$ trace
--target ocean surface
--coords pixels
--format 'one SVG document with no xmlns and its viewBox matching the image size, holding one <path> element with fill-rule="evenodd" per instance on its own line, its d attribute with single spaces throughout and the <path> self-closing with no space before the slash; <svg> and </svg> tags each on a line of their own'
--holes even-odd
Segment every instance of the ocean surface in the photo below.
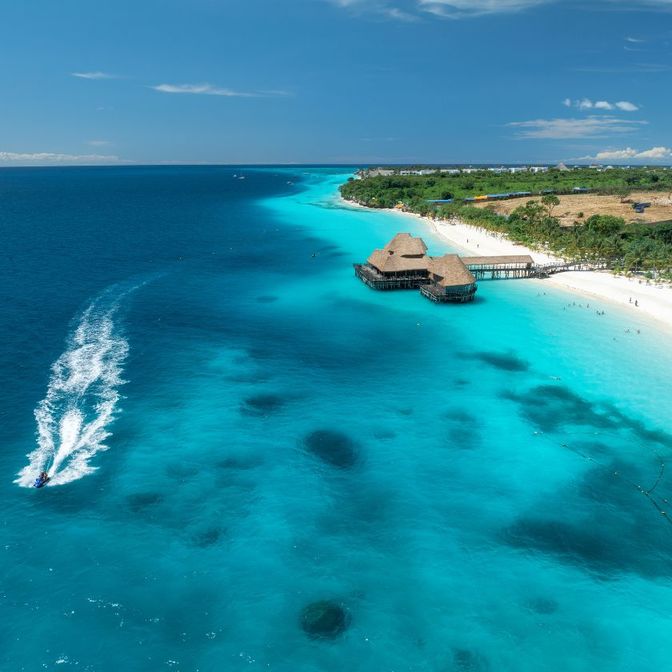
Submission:
<svg viewBox="0 0 672 672">
<path fill-rule="evenodd" d="M 415 218 L 348 207 L 337 199 L 337 186 L 351 174 L 346 168 L 113 167 L 0 170 L 1 259 L 0 368 L 0 671 L 204 671 L 269 669 L 285 672 L 633 672 L 672 669 L 672 522 L 666 514 L 672 492 L 672 399 L 670 334 L 619 309 L 533 281 L 481 282 L 476 303 L 437 307 L 414 292 L 376 293 L 355 280 L 351 266 L 400 230 L 424 235 L 433 253 L 448 249 Z M 302 615 L 305 606 L 325 600 L 341 615 L 339 631 L 330 637 L 309 636 Z M 53 475 L 46 488 L 29 487 L 42 467 Z"/>
</svg>

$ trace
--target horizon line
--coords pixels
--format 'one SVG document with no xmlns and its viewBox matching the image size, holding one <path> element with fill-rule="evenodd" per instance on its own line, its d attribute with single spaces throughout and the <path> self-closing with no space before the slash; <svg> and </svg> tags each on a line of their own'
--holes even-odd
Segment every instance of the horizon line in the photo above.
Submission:
<svg viewBox="0 0 672 672">
<path fill-rule="evenodd" d="M 558 161 L 550 162 L 545 161 L 533 162 L 504 162 L 500 161 L 488 162 L 402 162 L 322 162 L 286 162 L 282 163 L 270 162 L 247 163 L 203 162 L 186 162 L 113 163 L 33 164 L 14 165 L 6 164 L 0 164 L 0 169 L 33 168 L 107 168 L 180 167 L 353 167 L 357 166 L 368 167 L 446 167 L 482 167 L 513 166 L 527 167 L 532 166 L 553 167 L 561 163 L 567 165 L 583 167 L 612 165 L 616 166 L 672 168 L 672 163 L 653 163 L 621 162 L 617 161 L 605 162 Z"/>
</svg>

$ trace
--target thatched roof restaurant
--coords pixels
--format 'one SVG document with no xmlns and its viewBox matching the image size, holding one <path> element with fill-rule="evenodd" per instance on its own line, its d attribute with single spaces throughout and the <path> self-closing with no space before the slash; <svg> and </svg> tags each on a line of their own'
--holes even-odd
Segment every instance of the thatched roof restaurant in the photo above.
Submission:
<svg viewBox="0 0 672 672">
<path fill-rule="evenodd" d="M 532 256 L 524 255 L 461 257 L 453 253 L 434 258 L 427 254 L 427 247 L 423 240 L 408 233 L 398 233 L 384 248 L 375 250 L 364 264 L 355 264 L 355 274 L 367 285 L 378 290 L 407 289 L 419 289 L 423 296 L 437 302 L 465 302 L 473 300 L 477 288 L 476 283 L 477 279 L 517 278 L 534 276 L 535 266 Z"/>
<path fill-rule="evenodd" d="M 428 257 L 427 247 L 423 240 L 406 233 L 398 233 L 384 248 L 375 250 L 368 259 L 366 264 L 355 264 L 355 271 L 358 277 L 370 287 L 380 290 L 419 288 L 426 297 L 438 302 L 464 302 L 473 300 L 476 289 L 476 280 L 457 255 L 445 255 L 441 257 Z"/>
</svg>

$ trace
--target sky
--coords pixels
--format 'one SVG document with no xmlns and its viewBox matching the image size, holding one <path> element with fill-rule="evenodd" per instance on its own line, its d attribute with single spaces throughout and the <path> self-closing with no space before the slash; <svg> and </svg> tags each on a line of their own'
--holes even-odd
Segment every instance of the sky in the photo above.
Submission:
<svg viewBox="0 0 672 672">
<path fill-rule="evenodd" d="M 339 163 L 353 165 L 392 163 L 539 163 L 672 164 L 672 0 L 113 0 L 0 0 L 0 165 L 132 164 L 163 163 Z"/>
</svg>

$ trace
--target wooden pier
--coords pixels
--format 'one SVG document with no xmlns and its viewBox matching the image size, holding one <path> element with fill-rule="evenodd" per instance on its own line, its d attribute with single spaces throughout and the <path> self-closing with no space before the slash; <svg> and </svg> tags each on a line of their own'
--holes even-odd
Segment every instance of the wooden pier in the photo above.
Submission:
<svg viewBox="0 0 672 672">
<path fill-rule="evenodd" d="M 506 256 L 462 257 L 464 264 L 478 280 L 497 279 L 544 278 L 556 273 L 570 271 L 593 271 L 607 268 L 607 263 L 575 262 L 562 262 L 543 264 L 536 264 L 530 255 L 510 255 Z"/>
<path fill-rule="evenodd" d="M 608 264 L 604 262 L 600 263 L 586 262 L 563 262 L 559 263 L 552 263 L 541 265 L 535 265 L 531 277 L 540 278 L 546 278 L 553 274 L 571 271 L 593 271 L 604 270 L 609 268 Z"/>
<path fill-rule="evenodd" d="M 535 267 L 534 261 L 530 255 L 507 255 L 500 256 L 462 257 L 463 262 L 477 280 L 494 279 L 513 279 L 530 277 L 533 275 Z"/>
</svg>

